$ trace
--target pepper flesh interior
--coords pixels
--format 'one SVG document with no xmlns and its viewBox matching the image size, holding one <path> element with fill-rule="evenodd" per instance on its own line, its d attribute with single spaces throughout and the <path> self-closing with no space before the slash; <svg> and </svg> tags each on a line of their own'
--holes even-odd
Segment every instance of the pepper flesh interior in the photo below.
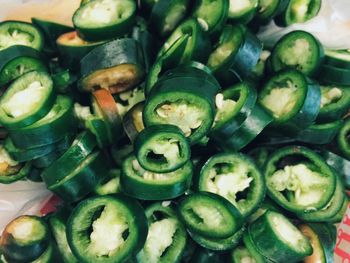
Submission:
<svg viewBox="0 0 350 263">
<path fill-rule="evenodd" d="M 195 205 L 194 205 L 189 209 L 188 213 L 189 211 L 194 217 L 198 219 L 198 223 L 210 226 L 219 226 L 223 224 L 224 220 L 224 218 L 220 211 L 215 207 L 204 204 L 199 204 Z"/>
<path fill-rule="evenodd" d="M 306 250 L 306 245 L 308 241 L 296 227 L 287 219 L 283 216 L 279 214 L 275 213 L 271 216 L 272 225 L 273 224 L 274 225 L 273 230 L 274 228 L 277 232 L 278 236 L 283 239 L 286 243 L 290 245 L 290 247 L 294 248 L 297 250 L 302 251 Z"/>
<path fill-rule="evenodd" d="M 8 176 L 17 173 L 21 169 L 21 165 L 16 161 L 12 159 L 6 150 L 3 145 L 0 145 L 0 176 Z"/>
<path fill-rule="evenodd" d="M 303 65 L 305 65 L 309 64 L 312 58 L 312 54 L 313 54 L 312 48 L 310 44 L 306 39 L 300 38 L 288 43 L 286 43 L 286 45 L 283 49 L 279 49 L 278 55 L 281 62 L 286 65 L 295 67 L 299 70 L 303 71 Z"/>
<path fill-rule="evenodd" d="M 200 127 L 203 121 L 206 117 L 204 112 L 196 105 L 191 104 L 183 99 L 179 99 L 178 101 L 165 103 L 159 106 L 156 110 L 157 115 L 168 123 L 179 127 L 184 133 L 187 137 L 191 135 L 194 130 Z"/>
<path fill-rule="evenodd" d="M 297 102 L 296 98 L 298 95 L 298 88 L 288 79 L 284 84 L 280 83 L 275 83 L 281 85 L 271 89 L 267 95 L 263 97 L 261 101 L 262 105 L 271 111 L 274 117 L 278 119 L 278 118 L 282 117 L 290 112 L 295 106 Z"/>
<path fill-rule="evenodd" d="M 146 180 L 168 180 L 174 177 L 176 171 L 168 173 L 155 173 L 148 171 L 147 171 L 142 168 L 137 160 L 133 160 L 132 163 L 132 167 L 135 173 Z"/>
<path fill-rule="evenodd" d="M 80 14 L 80 19 L 82 19 L 86 25 L 109 25 L 115 21 L 122 20 L 130 16 L 132 10 L 134 10 L 134 4 L 130 1 L 103 0 L 101 1 L 96 1 L 88 4 L 83 7 Z"/>
<path fill-rule="evenodd" d="M 14 94 L 4 103 L 2 107 L 5 112 L 11 117 L 20 117 L 26 114 L 30 113 L 37 103 L 41 101 L 45 95 L 46 88 L 38 81 L 34 81 L 28 85 L 25 89 L 19 91 Z"/>
<path fill-rule="evenodd" d="M 232 99 L 225 99 L 223 94 L 221 93 L 220 93 L 216 95 L 215 100 L 217 110 L 213 126 L 214 126 L 219 122 L 226 122 L 226 121 L 230 116 L 232 111 L 237 103 L 238 102 Z"/>
<path fill-rule="evenodd" d="M 93 231 L 91 232 L 90 237 L 91 242 L 89 246 L 89 250 L 93 254 L 99 256 L 99 257 L 110 256 L 115 253 L 125 242 L 123 237 L 123 233 L 128 230 L 128 224 L 123 215 L 117 212 L 113 206 L 106 205 L 103 210 L 99 218 L 92 222 L 92 227 Z"/>
<path fill-rule="evenodd" d="M 290 7 L 291 13 L 291 17 L 297 18 L 295 22 L 304 22 L 307 17 L 310 6 L 314 0 L 293 0 L 295 1 L 291 1 L 291 5 Z"/>
<path fill-rule="evenodd" d="M 342 90 L 336 87 L 331 88 L 322 86 L 321 89 L 321 108 L 322 108 L 330 104 L 335 103 L 341 99 L 343 94 Z"/>
<path fill-rule="evenodd" d="M 180 148 L 179 145 L 179 141 L 176 139 L 169 138 L 165 138 L 163 139 L 159 139 L 150 145 L 149 144 L 148 152 L 153 154 L 157 156 L 162 156 L 164 160 L 168 165 L 172 165 L 176 164 L 178 159 L 181 158 Z M 150 154 L 149 156 L 148 154 L 148 158 L 152 160 L 153 159 Z M 156 159 L 156 161 L 159 161 L 159 160 Z M 160 161 L 163 162 L 161 159 Z"/>
<path fill-rule="evenodd" d="M 218 46 L 211 54 L 208 59 L 208 63 L 207 64 L 210 68 L 215 70 L 217 68 L 233 54 L 235 53 L 238 48 L 240 44 L 240 39 L 241 35 L 240 34 L 236 34 L 236 32 L 234 32 L 230 34 L 234 36 L 228 37 L 227 36 L 227 40 L 224 40 L 223 43 Z"/>
<path fill-rule="evenodd" d="M 322 198 L 325 192 L 325 188 L 328 182 L 327 179 L 323 178 L 321 174 L 312 170 L 305 164 L 296 164 L 298 165 L 285 166 L 284 169 L 278 170 L 270 177 L 268 179 L 267 183 L 274 189 L 279 192 L 289 191 L 294 193 L 293 198 L 295 203 L 299 205 L 306 206 L 311 206 L 319 202 Z"/>
<path fill-rule="evenodd" d="M 229 17 L 238 17 L 250 10 L 258 6 L 258 1 L 254 0 L 230 0 L 229 11 Z"/>
<path fill-rule="evenodd" d="M 207 187 L 209 191 L 220 195 L 226 198 L 235 205 L 241 200 L 237 200 L 237 194 L 246 190 L 250 185 L 253 180 L 253 178 L 249 176 L 249 167 L 245 164 L 241 162 L 232 164 L 228 163 L 217 164 L 210 170 L 209 175 L 210 180 L 207 181 Z"/>
<path fill-rule="evenodd" d="M 159 221 L 154 222 L 150 225 L 148 234 L 146 242 L 142 251 L 141 250 L 141 255 L 144 254 L 144 258 L 147 258 L 148 262 L 159 262 L 164 252 L 171 246 L 173 242 L 173 238 L 176 232 L 177 228 L 177 221 L 171 218 L 167 218 Z"/>
<path fill-rule="evenodd" d="M 6 232 L 12 235 L 14 239 L 15 239 L 17 243 L 22 244 L 31 243 L 43 239 L 45 234 L 46 234 L 46 230 L 43 224 L 39 221 L 26 216 L 23 216 L 16 219 L 9 224 L 6 228 Z"/>
<path fill-rule="evenodd" d="M 247 248 L 243 247 L 239 247 L 235 249 L 238 251 L 238 252 L 240 256 L 240 261 L 238 262 L 243 263 L 256 263 L 255 259 L 252 256 Z"/>
<path fill-rule="evenodd" d="M 18 29 L 10 29 L 5 33 L 1 33 L 0 36 L 0 50 L 2 50 L 14 45 L 32 46 L 31 45 L 33 40 L 33 36 L 30 34 L 26 32 L 24 32 Z"/>
<path fill-rule="evenodd" d="M 83 81 L 83 85 L 84 89 L 88 91 L 92 91 L 100 88 L 109 89 L 113 93 L 117 93 L 122 92 L 131 88 L 137 84 L 140 80 L 143 74 L 135 65 L 131 64 L 121 64 L 123 65 L 118 65 L 110 68 L 98 70 L 86 77 Z"/>
</svg>

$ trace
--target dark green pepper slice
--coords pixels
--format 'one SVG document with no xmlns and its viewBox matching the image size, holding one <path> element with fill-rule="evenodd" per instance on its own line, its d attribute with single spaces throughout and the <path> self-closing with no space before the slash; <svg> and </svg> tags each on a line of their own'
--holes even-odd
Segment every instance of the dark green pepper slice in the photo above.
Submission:
<svg viewBox="0 0 350 263">
<path fill-rule="evenodd" d="M 26 149 L 22 149 L 15 147 L 10 137 L 7 137 L 5 141 L 4 142 L 4 146 L 12 158 L 19 162 L 23 162 L 28 161 L 42 157 L 52 152 L 61 150 L 62 149 L 66 149 L 71 143 L 71 136 L 69 135 L 70 136 L 66 136 L 61 140 L 52 144 L 39 147 L 28 148 Z"/>
<path fill-rule="evenodd" d="M 234 248 L 238 245 L 241 240 L 242 237 L 246 227 L 242 227 L 241 229 L 236 232 L 232 235 L 226 238 L 210 238 L 206 237 L 190 232 L 189 233 L 192 239 L 198 244 L 202 247 L 210 250 L 220 252 L 227 251 Z"/>
<path fill-rule="evenodd" d="M 85 120 L 84 125 L 88 131 L 89 130 L 95 136 L 98 146 L 102 149 L 106 147 L 112 143 L 111 138 L 111 132 L 109 128 L 109 126 L 105 119 L 104 120 L 102 116 L 97 116 L 91 115 Z"/>
<path fill-rule="evenodd" d="M 350 189 L 350 161 L 347 160 L 338 155 L 328 151 L 324 150 L 320 152 L 320 154 L 325 160 L 327 164 L 335 170 L 342 179 L 345 188 Z"/>
<path fill-rule="evenodd" d="M 170 124 L 178 126 L 190 140 L 193 145 L 206 135 L 207 135 L 213 123 L 215 111 L 214 102 L 214 97 L 220 87 L 212 76 L 203 70 L 191 67 L 187 68 L 178 68 L 170 71 L 161 78 L 152 89 L 150 94 L 146 101 L 143 113 L 143 118 L 145 126 L 160 124 Z"/>
<path fill-rule="evenodd" d="M 243 218 L 237 208 L 224 198 L 216 194 L 205 192 L 198 192 L 186 196 L 183 200 L 181 200 L 178 206 L 179 211 L 179 215 L 189 231 L 204 237 L 213 238 L 226 238 L 237 232 L 242 226 Z"/>
<path fill-rule="evenodd" d="M 207 58 L 211 47 L 209 39 L 196 19 L 192 18 L 193 19 L 188 19 L 181 23 L 173 32 L 165 42 L 158 53 L 157 58 L 163 56 L 174 43 L 178 41 L 178 39 L 184 36 L 188 36 L 188 40 L 185 48 L 181 55 L 177 54 L 177 52 L 172 52 L 171 56 L 167 55 L 169 60 L 173 60 L 180 61 L 180 63 L 187 63 L 193 61 L 205 62 Z"/>
<path fill-rule="evenodd" d="M 28 126 L 10 131 L 10 137 L 13 143 L 16 147 L 25 149 L 28 148 L 38 147 L 46 145 L 51 144 L 60 140 L 64 137 L 72 133 L 76 130 L 76 121 L 73 112 L 73 103 L 72 99 L 67 96 L 58 95 L 55 103 L 49 112 L 43 118 Z"/>
<path fill-rule="evenodd" d="M 62 199 L 67 202 L 74 202 L 79 200 L 86 196 L 90 193 L 93 192 L 97 185 L 98 185 L 107 177 L 109 168 L 109 163 L 106 161 L 106 157 L 102 153 L 98 152 L 94 152 L 89 155 L 80 163 L 78 167 L 66 174 L 66 176 L 62 178 L 58 178 L 53 182 L 51 184 L 47 184 L 48 189 L 52 191 Z M 52 177 L 52 181 L 54 180 Z"/>
<path fill-rule="evenodd" d="M 329 203 L 325 207 L 320 210 L 316 211 L 312 211 L 298 214 L 298 217 L 305 222 L 327 222 L 333 218 L 341 209 L 343 203 L 346 199 L 347 198 L 345 193 L 341 178 L 338 175 L 336 178 L 336 187 L 335 192 L 332 198 Z"/>
<path fill-rule="evenodd" d="M 297 262 L 307 256 L 311 255 L 313 251 L 310 241 L 301 233 L 297 227 L 292 224 L 292 222 L 283 215 L 272 211 L 268 211 L 249 226 L 248 230 L 252 240 L 258 251 L 266 258 L 274 262 Z"/>
<path fill-rule="evenodd" d="M 0 52 L 0 87 L 5 85 L 16 79 L 26 73 L 33 71 L 47 71 L 47 67 L 43 61 L 43 57 L 40 52 L 32 48 L 25 46 L 16 45 L 8 48 Z"/>
<path fill-rule="evenodd" d="M 81 59 L 93 49 L 98 46 L 104 43 L 104 41 L 94 42 L 89 42 L 84 40 L 79 37 L 76 31 L 72 31 L 74 32 L 69 32 L 62 35 L 57 38 L 56 42 L 59 53 L 60 58 L 60 62 L 63 66 L 73 70 L 79 70 L 79 63 Z"/>
<path fill-rule="evenodd" d="M 310 81 L 310 80 L 301 73 L 293 69 L 289 69 L 277 73 L 277 74 L 268 80 L 265 84 L 259 95 L 259 101 L 266 110 L 273 115 L 275 124 L 282 126 L 287 126 L 290 133 L 294 132 L 298 132 L 301 128 L 305 128 L 311 125 L 315 120 L 319 111 L 321 99 L 321 93 L 319 85 Z"/>
<path fill-rule="evenodd" d="M 144 76 L 144 63 L 143 54 L 138 42 L 136 40 L 128 38 L 113 40 L 94 49 L 83 58 L 80 63 L 80 72 L 82 77 L 79 83 L 80 88 L 85 91 L 91 91 L 102 88 L 110 90 L 112 94 L 115 93 L 119 93 L 132 88 L 141 82 Z"/>
<path fill-rule="evenodd" d="M 165 202 L 162 203 L 156 203 L 146 208 L 145 212 L 148 220 L 149 229 L 147 238 L 142 250 L 136 255 L 136 262 L 140 263 L 153 262 L 157 262 L 161 263 L 172 262 L 176 263 L 181 261 L 181 257 L 187 245 L 187 235 L 185 227 L 178 218 L 176 213 L 169 204 L 169 205 Z"/>
<path fill-rule="evenodd" d="M 210 135 L 215 138 L 219 138 L 223 136 L 227 136 L 230 135 L 238 129 L 250 115 L 255 105 L 257 98 L 257 93 L 255 88 L 248 82 L 242 82 L 224 90 L 216 95 L 215 100 L 217 111 L 211 131 Z"/>
<path fill-rule="evenodd" d="M 323 124 L 316 123 L 310 126 L 304 130 L 299 133 L 297 137 L 297 140 L 303 142 L 315 144 L 327 144 L 333 141 L 333 139 L 337 136 L 338 132 L 341 127 L 343 123 L 342 120 L 332 122 L 328 123 L 321 123 Z"/>
<path fill-rule="evenodd" d="M 229 151 L 238 151 L 245 147 L 250 143 L 273 121 L 273 117 L 267 112 L 258 104 L 256 104 L 248 117 L 242 124 L 238 129 L 231 134 L 226 136 L 217 137 L 213 137 L 214 141 L 223 149 Z"/>
<path fill-rule="evenodd" d="M 0 123 L 5 127 L 9 129 L 15 129 L 24 127 L 32 124 L 44 117 L 51 109 L 55 101 L 55 98 L 53 84 L 51 77 L 46 73 L 33 71 L 25 74 L 12 83 L 1 97 L 0 102 Z"/>
<path fill-rule="evenodd" d="M 241 214 L 246 217 L 253 213 L 258 207 L 264 198 L 266 189 L 265 188 L 265 183 L 263 179 L 263 176 L 253 162 L 249 158 L 242 154 L 234 153 L 221 153 L 211 157 L 204 165 L 200 171 L 197 187 L 199 191 L 205 191 L 217 194 L 225 198 L 238 208 Z"/>
<path fill-rule="evenodd" d="M 69 245 L 79 262 L 88 263 L 96 263 L 100 262 L 109 263 L 118 263 L 124 262 L 139 252 L 145 243 L 148 231 L 147 219 L 142 207 L 133 199 L 120 195 L 109 195 L 111 196 L 94 197 L 86 199 L 77 205 L 69 218 L 67 225 L 67 236 Z"/>
<path fill-rule="evenodd" d="M 41 33 L 36 27 L 29 23 L 18 21 L 5 21 L 0 24 L 0 51 L 12 46 L 16 45 L 20 45 L 30 47 L 39 51 L 43 50 L 44 40 L 43 36 Z"/>
<path fill-rule="evenodd" d="M 270 58 L 271 65 L 271 69 L 275 72 L 288 68 L 293 68 L 309 76 L 315 75 L 319 69 L 323 61 L 324 51 L 321 43 L 311 34 L 305 31 L 297 30 L 298 31 L 293 31 L 282 37 L 275 45 Z"/>
<path fill-rule="evenodd" d="M 124 193 L 135 198 L 143 200 L 161 200 L 172 199 L 182 195 L 189 189 L 191 182 L 193 170 L 192 164 L 190 161 L 180 168 L 170 173 L 155 173 L 147 171 L 142 168 L 134 155 L 132 155 L 125 159 L 122 165 L 121 183 L 121 187 Z"/>
<path fill-rule="evenodd" d="M 41 218 L 36 216 L 20 216 L 11 221 L 5 228 L 2 233 L 0 241 L 0 245 L 1 251 L 4 255 L 7 261 L 12 262 L 30 262 L 35 260 L 48 248 L 50 241 L 50 231 L 48 226 L 45 221 Z"/>
<path fill-rule="evenodd" d="M 243 237 L 243 243 L 248 251 L 252 259 L 255 260 L 256 263 L 261 263 L 272 262 L 263 256 L 258 250 L 256 246 L 252 240 L 251 236 L 249 233 L 249 229 L 248 229 L 244 232 Z M 241 262 L 237 262 L 238 263 L 242 263 Z M 236 263 L 236 262 L 234 261 L 234 263 Z"/>
<path fill-rule="evenodd" d="M 33 160 L 33 166 L 36 168 L 40 169 L 44 169 L 48 167 L 55 161 L 62 156 L 65 151 L 69 148 L 69 145 L 67 145 L 66 148 L 60 149 L 47 154 L 43 156 Z"/>
<path fill-rule="evenodd" d="M 345 214 L 346 215 L 348 208 L 350 204 L 350 200 L 348 196 L 347 196 L 344 201 L 340 210 L 339 211 L 333 218 L 329 219 L 329 223 L 334 223 L 332 224 L 341 223 L 344 218 Z"/>
<path fill-rule="evenodd" d="M 350 84 L 350 69 L 348 69 L 332 66 L 325 64 L 323 64 L 320 69 L 320 71 L 318 75 L 318 79 L 323 82 L 328 84 L 349 86 Z"/>
<path fill-rule="evenodd" d="M 96 146 L 96 141 L 93 135 L 88 131 L 84 131 L 77 136 L 67 151 L 57 160 L 51 164 L 48 168 L 44 170 L 41 176 L 47 185 L 53 185 L 56 181 L 61 180 L 79 166 L 84 160 L 88 155 L 92 153 Z"/>
<path fill-rule="evenodd" d="M 350 69 L 350 50 L 332 50 L 326 49 L 325 52 L 325 64 L 332 66 L 341 68 L 346 69 Z"/>
<path fill-rule="evenodd" d="M 198 21 L 204 29 L 205 31 L 214 36 L 221 32 L 221 31 L 224 26 L 228 16 L 229 6 L 229 0 L 216 0 L 212 1 L 208 0 L 196 0 L 193 12 L 193 15 Z"/>
<path fill-rule="evenodd" d="M 161 55 L 159 55 L 155 62 L 150 69 L 149 75 L 148 73 L 146 77 L 145 92 L 147 96 L 151 90 L 160 77 L 165 71 L 171 67 L 177 67 L 180 63 L 181 56 L 184 52 L 187 45 L 189 39 L 189 35 L 182 35 Z"/>
<path fill-rule="evenodd" d="M 65 33 L 66 33 L 70 32 L 74 30 L 71 26 L 69 26 L 54 22 L 55 21 L 50 21 L 37 18 L 32 18 L 32 23 L 40 29 L 43 33 L 45 40 L 45 45 L 43 49 L 44 52 L 50 57 L 55 57 L 57 54 L 57 50 L 56 41 L 59 36 Z"/>
<path fill-rule="evenodd" d="M 326 164 L 323 158 L 313 151 L 305 147 L 287 146 L 271 154 L 265 168 L 265 179 L 269 196 L 280 205 L 287 210 L 297 213 L 303 213 L 320 210 L 328 205 L 336 189 L 336 176 L 332 169 Z"/>
<path fill-rule="evenodd" d="M 344 123 L 339 132 L 338 137 L 338 145 L 341 152 L 344 156 L 346 158 L 349 160 L 350 160 L 350 119 L 347 119 Z"/>
<path fill-rule="evenodd" d="M 135 21 L 136 7 L 136 2 L 133 0 L 112 0 L 110 1 L 100 0 L 90 1 L 79 8 L 73 15 L 73 23 L 79 35 L 84 39 L 90 41 L 98 41 L 120 37 L 129 32 Z"/>
<path fill-rule="evenodd" d="M 186 138 L 182 131 L 177 126 L 169 125 L 156 125 L 147 127 L 135 138 L 134 147 L 136 156 L 141 167 L 149 171 L 157 173 L 167 173 L 172 172 L 183 166 L 190 158 L 190 147 Z"/>
<path fill-rule="evenodd" d="M 156 33 L 159 37 L 165 37 L 170 34 L 185 17 L 190 9 L 190 2 L 192 1 L 186 0 L 158 0 L 154 5 L 151 12 L 149 20 L 149 25 L 152 31 Z"/>
<path fill-rule="evenodd" d="M 321 86 L 321 106 L 319 114 L 317 118 L 318 121 L 323 122 L 336 121 L 345 116 L 347 112 L 350 107 L 350 90 L 348 86 L 329 85 L 327 86 Z"/>
<path fill-rule="evenodd" d="M 234 25 L 226 25 L 214 50 L 210 55 L 207 64 L 209 68 L 213 70 L 214 74 L 220 79 L 225 82 L 228 77 L 226 76 L 230 70 L 234 72 L 238 78 L 249 76 L 259 60 L 262 49 L 262 45 L 259 39 L 248 30 L 244 25 L 238 24 Z"/>
<path fill-rule="evenodd" d="M 145 71 L 148 73 L 155 59 L 158 49 L 158 44 L 159 46 L 157 39 L 148 31 L 146 26 L 146 22 L 140 19 L 134 27 L 131 34 L 132 38 L 138 41 L 140 45 L 143 52 L 143 54 L 145 65 Z"/>
<path fill-rule="evenodd" d="M 219 72 L 230 67 L 231 67 L 233 58 L 235 57 L 238 51 L 242 44 L 244 37 L 244 33 L 241 26 L 237 25 L 225 25 L 218 41 L 208 59 L 207 65 L 214 73 Z"/>
<path fill-rule="evenodd" d="M 322 4 L 322 0 L 290 0 L 288 5 L 284 12 L 279 15 L 275 19 L 276 24 L 280 26 L 288 26 L 297 23 L 303 23 L 315 17 L 319 12 Z"/>
</svg>

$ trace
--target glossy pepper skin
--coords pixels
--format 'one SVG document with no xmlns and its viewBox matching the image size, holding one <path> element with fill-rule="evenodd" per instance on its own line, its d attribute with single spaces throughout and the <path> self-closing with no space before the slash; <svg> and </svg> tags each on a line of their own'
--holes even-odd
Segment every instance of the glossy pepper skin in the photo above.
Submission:
<svg viewBox="0 0 350 263">
<path fill-rule="evenodd" d="M 86 263 L 99 262 L 122 262 L 136 255 L 142 248 L 147 236 L 148 230 L 147 219 L 144 210 L 137 201 L 123 195 L 109 195 L 107 196 L 93 197 L 86 199 L 78 204 L 73 211 L 68 220 L 67 225 L 67 239 L 73 253 L 79 261 Z M 109 223 L 113 226 L 114 225 L 119 226 L 120 215 L 127 225 L 129 235 L 127 237 L 123 237 L 124 243 L 117 252 L 115 251 L 103 257 L 99 257 L 99 251 L 95 249 L 87 250 L 87 243 L 89 243 L 91 238 L 87 231 L 98 218 L 94 218 L 94 213 L 103 211 L 114 219 Z M 99 242 L 105 242 L 105 240 L 99 240 Z"/>
</svg>

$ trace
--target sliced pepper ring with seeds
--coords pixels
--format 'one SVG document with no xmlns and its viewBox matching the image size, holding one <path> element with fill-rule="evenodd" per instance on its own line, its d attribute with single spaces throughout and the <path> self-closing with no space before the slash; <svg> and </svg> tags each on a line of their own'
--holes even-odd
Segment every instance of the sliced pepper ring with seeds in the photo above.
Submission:
<svg viewBox="0 0 350 263">
<path fill-rule="evenodd" d="M 237 232 L 243 226 L 243 217 L 235 206 L 227 200 L 219 195 L 207 192 L 196 192 L 185 197 L 178 205 L 179 214 L 180 218 L 189 231 L 200 235 L 204 237 L 213 238 L 226 238 Z"/>
<path fill-rule="evenodd" d="M 122 195 L 110 195 L 108 196 L 92 197 L 84 200 L 77 205 L 70 216 L 67 223 L 67 239 L 73 253 L 79 261 L 90 263 L 98 262 L 111 263 L 121 263 L 134 256 L 141 250 L 146 240 L 148 230 L 147 219 L 142 207 L 134 200 Z"/>
<path fill-rule="evenodd" d="M 270 63 L 271 69 L 275 72 L 288 68 L 293 68 L 309 76 L 315 75 L 319 69 L 323 61 L 324 55 L 324 51 L 321 43 L 311 34 L 307 32 L 299 30 L 297 30 L 289 33 L 282 37 L 275 45 L 270 58 Z"/>
<path fill-rule="evenodd" d="M 188 240 L 186 230 L 184 226 L 178 217 L 176 211 L 172 208 L 171 203 L 162 202 L 153 204 L 146 208 L 145 212 L 147 217 L 149 228 L 147 239 L 141 251 L 137 254 L 136 259 L 137 263 L 160 262 L 172 262 L 176 259 L 181 258 L 186 248 Z"/>
<path fill-rule="evenodd" d="M 332 169 L 326 164 L 323 158 L 311 150 L 305 147 L 287 146 L 271 154 L 265 168 L 265 177 L 268 194 L 273 200 L 287 210 L 296 213 L 305 213 L 309 211 L 317 211 L 325 207 L 330 201 L 336 189 L 336 176 Z"/>
<path fill-rule="evenodd" d="M 188 138 L 191 144 L 195 144 L 201 139 L 208 134 L 213 123 L 215 111 L 214 98 L 220 88 L 215 79 L 208 73 L 203 70 L 192 68 L 185 69 L 177 68 L 166 73 L 155 85 L 146 101 L 143 113 L 143 118 L 145 126 L 160 124 L 171 124 L 179 127 Z"/>
<path fill-rule="evenodd" d="M 9 129 L 21 128 L 32 124 L 45 116 L 51 109 L 55 101 L 55 97 L 52 78 L 47 73 L 34 71 L 25 74 L 12 83 L 1 97 L 0 102 L 0 123 Z"/>
<path fill-rule="evenodd" d="M 301 73 L 292 69 L 288 69 L 279 72 L 268 80 L 265 84 L 259 95 L 259 102 L 274 118 L 275 125 L 288 126 L 289 132 L 298 132 L 301 128 L 305 128 L 311 125 L 315 120 L 319 112 L 321 99 L 321 93 L 319 85 L 306 77 Z"/>
<path fill-rule="evenodd" d="M 47 71 L 46 63 L 44 61 L 44 56 L 38 51 L 32 48 L 25 46 L 15 45 L 17 46 L 12 46 L 0 52 L 0 87 L 5 85 L 18 78 L 24 74 L 33 71 Z"/>
<path fill-rule="evenodd" d="M 95 1 L 91 1 L 81 6 L 76 11 L 73 16 L 73 23 L 80 36 L 89 41 L 97 41 L 109 39 L 115 37 L 119 37 L 127 33 L 132 27 L 135 21 L 136 3 L 134 0 L 97 0 Z"/>
<path fill-rule="evenodd" d="M 211 157 L 203 166 L 199 174 L 198 184 L 197 187 L 199 191 L 205 191 L 217 194 L 225 198 L 237 207 L 241 214 L 246 217 L 253 213 L 263 200 L 265 195 L 265 183 L 263 179 L 263 176 L 253 162 L 247 157 L 242 154 L 234 153 L 221 153 Z"/>
<path fill-rule="evenodd" d="M 153 126 L 149 126 L 142 131 L 136 138 L 134 145 L 135 153 L 140 165 L 146 170 L 157 173 L 168 173 L 176 170 L 184 165 L 190 158 L 190 147 L 186 137 L 177 126 L 169 125 L 155 125 Z"/>
<path fill-rule="evenodd" d="M 0 51 L 15 45 L 20 45 L 30 47 L 39 51 L 41 51 L 44 45 L 44 39 L 42 33 L 33 25 L 29 23 L 18 21 L 5 21 L 0 24 Z"/>
</svg>

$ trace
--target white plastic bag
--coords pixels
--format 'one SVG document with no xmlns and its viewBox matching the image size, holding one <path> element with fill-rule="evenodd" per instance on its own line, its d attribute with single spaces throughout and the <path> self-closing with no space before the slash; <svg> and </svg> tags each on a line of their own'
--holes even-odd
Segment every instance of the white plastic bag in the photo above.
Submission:
<svg viewBox="0 0 350 263">
<path fill-rule="evenodd" d="M 52 193 L 46 189 L 45 184 L 41 183 L 36 183 L 28 181 L 19 181 L 12 184 L 6 185 L 0 184 L 0 234 L 3 229 L 11 220 L 20 215 L 26 214 L 29 215 L 38 214 L 43 205 L 49 200 L 52 195 Z"/>
<path fill-rule="evenodd" d="M 266 46 L 270 47 L 274 45 L 276 41 L 289 32 L 295 30 L 304 30 L 309 32 L 316 36 L 326 48 L 335 49 L 350 49 L 350 0 L 322 0 L 322 6 L 318 15 L 305 23 L 299 24 L 295 24 L 286 28 L 276 26 L 274 22 L 272 22 L 261 30 L 257 36 L 264 42 Z"/>
</svg>

